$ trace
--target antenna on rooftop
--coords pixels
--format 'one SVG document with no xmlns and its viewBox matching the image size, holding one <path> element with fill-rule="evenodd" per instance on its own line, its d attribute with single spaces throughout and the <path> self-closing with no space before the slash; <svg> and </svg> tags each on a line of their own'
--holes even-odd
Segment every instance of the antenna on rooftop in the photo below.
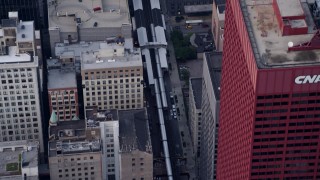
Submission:
<svg viewBox="0 0 320 180">
<path fill-rule="evenodd" d="M 294 43 L 293 45 L 293 42 L 289 41 L 291 42 L 288 42 L 288 46 L 289 48 L 293 47 Z"/>
</svg>

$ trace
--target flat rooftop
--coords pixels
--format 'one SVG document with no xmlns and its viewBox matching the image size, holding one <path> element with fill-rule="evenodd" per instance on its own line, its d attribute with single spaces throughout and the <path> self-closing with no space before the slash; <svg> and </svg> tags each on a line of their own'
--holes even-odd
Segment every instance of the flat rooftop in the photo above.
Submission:
<svg viewBox="0 0 320 180">
<path fill-rule="evenodd" d="M 50 69 L 52 70 L 48 70 L 48 90 L 54 89 L 73 88 L 77 88 L 76 77 L 76 72 L 71 70 L 72 71 L 69 71 L 61 69 Z"/>
<path fill-rule="evenodd" d="M 152 151 L 147 119 L 146 114 L 146 110 L 144 109 L 136 109 L 134 110 L 119 110 L 119 137 L 120 151 L 123 153 L 131 152 L 133 150 L 137 150 L 145 152 L 150 152 Z"/>
<path fill-rule="evenodd" d="M 129 9 L 127 5 L 127 1 L 123 0 L 66 0 L 48 0 L 48 15 L 49 27 L 59 27 L 61 32 L 77 32 L 77 21 L 81 21 L 79 28 L 93 28 L 95 23 L 97 23 L 97 27 L 120 27 L 124 24 L 130 23 L 129 14 Z"/>
<path fill-rule="evenodd" d="M 88 107 L 86 110 L 86 114 L 87 126 L 90 127 L 95 127 L 99 126 L 99 122 L 110 121 L 118 121 L 118 110 L 116 109 L 100 110 L 99 111 L 97 107 Z"/>
<path fill-rule="evenodd" d="M 3 53 L 3 55 L 2 56 L 0 52 L 0 63 L 16 63 L 31 62 L 33 59 L 32 54 L 26 53 L 19 53 L 19 50 L 17 46 L 10 46 L 8 47 L 0 47 L 0 48 Z"/>
<path fill-rule="evenodd" d="M 203 5 L 185 5 L 184 8 L 185 13 L 199 13 L 208 12 L 212 12 L 212 4 L 207 4 Z"/>
<path fill-rule="evenodd" d="M 69 121 L 59 121 L 57 126 L 50 126 L 49 129 L 49 134 L 51 138 L 56 139 L 60 139 L 66 137 L 85 137 L 85 120 L 73 120 Z M 67 133 L 70 132 L 69 134 Z"/>
<path fill-rule="evenodd" d="M 86 124 L 85 120 L 73 120 L 71 121 L 66 121 L 58 122 L 57 126 L 50 126 L 49 129 L 50 136 L 49 137 L 49 157 L 59 156 L 60 155 L 67 154 L 80 153 L 99 152 L 101 149 L 100 133 L 100 129 L 96 128 L 86 129 Z"/>
<path fill-rule="evenodd" d="M 21 141 L 18 141 L 14 142 L 1 142 L 0 145 L 0 176 L 4 176 L 21 175 L 21 171 L 20 173 L 19 171 L 19 165 L 22 165 L 22 168 L 27 168 L 38 167 L 38 144 L 33 142 Z"/>
<path fill-rule="evenodd" d="M 133 48 L 133 46 L 132 39 L 125 39 L 125 40 L 124 44 L 120 45 L 116 43 L 112 43 L 104 42 L 100 43 L 100 48 L 96 50 L 89 51 L 85 51 L 81 53 L 81 62 L 82 70 L 102 69 L 109 68 L 135 67 L 139 67 L 142 66 L 141 52 L 139 48 Z"/>
<path fill-rule="evenodd" d="M 259 68 L 274 68 L 279 67 L 302 66 L 314 64 L 318 64 L 320 59 L 320 50 L 298 51 L 292 51 L 288 52 L 288 43 L 292 42 L 294 46 L 304 43 L 309 42 L 317 31 L 314 29 L 315 25 L 313 21 L 312 16 L 307 3 L 299 0 L 277 0 L 280 13 L 282 17 L 292 16 L 305 15 L 305 20 L 291 20 L 290 24 L 292 28 L 299 27 L 307 27 L 309 33 L 301 35 L 296 35 L 282 36 L 282 35 L 272 3 L 272 0 L 240 0 L 240 4 L 245 22 L 246 25 L 256 61 Z"/>
</svg>

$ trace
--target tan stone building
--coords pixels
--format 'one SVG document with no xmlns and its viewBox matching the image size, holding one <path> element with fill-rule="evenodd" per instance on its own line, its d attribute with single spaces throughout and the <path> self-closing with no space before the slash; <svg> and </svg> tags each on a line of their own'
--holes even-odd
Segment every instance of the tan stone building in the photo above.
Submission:
<svg viewBox="0 0 320 180">
<path fill-rule="evenodd" d="M 101 150 L 100 129 L 85 129 L 85 120 L 77 120 L 57 122 L 57 117 L 53 114 L 50 120 L 49 135 L 49 160 L 50 178 L 53 180 L 59 180 L 63 179 L 66 180 L 78 179 L 86 180 L 84 179 L 93 180 L 102 180 L 102 154 Z"/>
<path fill-rule="evenodd" d="M 143 80 L 143 68 L 140 49 L 134 48 L 133 46 L 132 39 L 117 38 L 106 42 L 101 42 L 98 49 L 90 51 L 82 52 L 81 57 L 81 71 L 83 90 L 84 107 L 93 106 L 97 106 L 99 110 L 108 109 L 137 109 L 143 107 L 143 85 L 141 84 Z"/>
<path fill-rule="evenodd" d="M 222 51 L 223 49 L 224 30 L 225 14 L 225 1 L 227 0 L 215 0 L 213 1 L 212 18 L 212 32 L 216 47 L 217 51 Z"/>
</svg>

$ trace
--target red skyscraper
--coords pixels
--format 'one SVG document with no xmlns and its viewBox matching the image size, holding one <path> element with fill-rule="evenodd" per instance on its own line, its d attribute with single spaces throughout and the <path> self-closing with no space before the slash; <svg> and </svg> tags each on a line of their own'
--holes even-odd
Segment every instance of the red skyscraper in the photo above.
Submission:
<svg viewBox="0 0 320 180">
<path fill-rule="evenodd" d="M 237 180 L 248 179 L 320 179 L 320 75 L 320 36 L 315 26 L 311 11 L 312 7 L 317 11 L 317 7 L 300 0 L 227 0 L 226 14 L 221 93 L 221 102 L 218 147 L 217 179 L 222 180 L 233 179 Z"/>
</svg>

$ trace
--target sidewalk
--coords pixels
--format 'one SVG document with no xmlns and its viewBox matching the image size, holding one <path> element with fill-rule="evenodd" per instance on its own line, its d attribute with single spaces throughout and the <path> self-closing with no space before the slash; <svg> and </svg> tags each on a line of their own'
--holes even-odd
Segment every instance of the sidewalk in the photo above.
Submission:
<svg viewBox="0 0 320 180">
<path fill-rule="evenodd" d="M 185 144 L 185 147 L 183 146 L 182 145 L 184 156 L 187 160 L 186 168 L 190 175 L 190 180 L 194 180 L 196 179 L 195 172 L 195 161 L 192 144 L 191 138 L 188 126 L 187 125 L 187 121 L 184 103 L 183 99 L 183 95 L 181 87 L 181 83 L 179 77 L 179 72 L 178 74 L 179 68 L 177 67 L 177 63 L 175 57 L 174 49 L 171 40 L 169 40 L 167 49 L 170 51 L 170 58 L 168 58 L 169 63 L 171 63 L 172 69 L 172 71 L 170 71 L 170 78 L 172 87 L 172 91 L 176 96 L 177 94 L 178 102 L 177 106 L 180 110 L 180 117 L 178 117 L 178 123 L 180 132 L 179 133 L 181 137 L 182 142 L 181 145 Z M 184 136 L 182 138 L 181 134 L 182 130 L 184 132 Z M 170 35 L 168 35 L 168 39 L 170 39 Z M 166 25 L 170 27 L 170 24 Z"/>
</svg>

